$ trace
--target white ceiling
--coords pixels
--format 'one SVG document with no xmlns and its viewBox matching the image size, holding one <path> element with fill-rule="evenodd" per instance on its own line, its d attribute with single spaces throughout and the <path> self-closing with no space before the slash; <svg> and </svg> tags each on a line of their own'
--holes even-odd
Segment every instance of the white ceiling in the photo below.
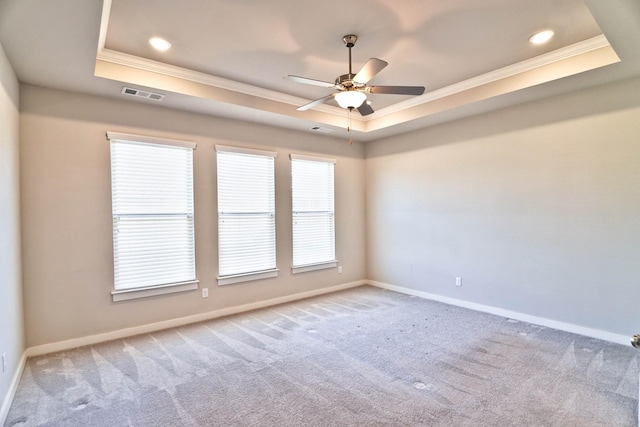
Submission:
<svg viewBox="0 0 640 427">
<path fill-rule="evenodd" d="M 347 125 L 347 112 L 331 102 L 303 113 L 294 108 L 330 93 L 334 89 L 298 84 L 282 78 L 291 74 L 332 82 L 348 70 L 348 52 L 341 39 L 345 34 L 356 34 L 359 38 L 353 50 L 354 73 L 372 56 L 388 61 L 389 65 L 370 81 L 375 85 L 423 85 L 428 89 L 421 97 L 369 94 L 375 113 L 362 118 L 357 112 L 352 117 L 353 139 L 367 141 L 482 112 L 594 85 L 640 75 L 640 3 L 636 0 L 395 0 L 325 0 L 321 2 L 285 0 L 0 0 L 0 40 L 21 82 L 112 97 L 195 112 L 304 130 L 319 126 L 339 137 Z M 149 90 L 166 95 L 162 102 L 121 95 L 123 86 Z M 535 47 L 527 41 L 532 33 L 550 27 L 557 33 L 549 44 Z M 147 44 L 151 36 L 163 36 L 174 45 L 169 51 L 160 54 Z"/>
</svg>

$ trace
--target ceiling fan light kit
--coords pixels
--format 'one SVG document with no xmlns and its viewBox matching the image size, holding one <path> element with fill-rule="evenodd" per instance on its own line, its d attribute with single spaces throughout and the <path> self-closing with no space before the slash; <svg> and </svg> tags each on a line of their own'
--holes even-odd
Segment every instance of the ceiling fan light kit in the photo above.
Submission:
<svg viewBox="0 0 640 427">
<path fill-rule="evenodd" d="M 341 107 L 346 109 L 357 108 L 361 106 L 367 98 L 365 93 L 361 91 L 354 90 L 350 90 L 337 93 L 334 97 L 336 101 Z"/>
<path fill-rule="evenodd" d="M 363 117 L 375 112 L 369 103 L 364 103 L 367 98 L 367 93 L 376 94 L 422 95 L 426 89 L 422 86 L 367 86 L 368 82 L 389 64 L 385 61 L 375 58 L 370 58 L 367 62 L 355 75 L 352 71 L 352 63 L 351 50 L 355 45 L 357 38 L 356 34 L 345 35 L 342 39 L 349 52 L 349 73 L 337 77 L 334 83 L 292 75 L 287 75 L 285 79 L 300 83 L 337 89 L 338 93 L 333 93 L 296 108 L 299 112 L 313 108 L 334 98 L 340 107 L 350 110 L 357 109 Z"/>
</svg>

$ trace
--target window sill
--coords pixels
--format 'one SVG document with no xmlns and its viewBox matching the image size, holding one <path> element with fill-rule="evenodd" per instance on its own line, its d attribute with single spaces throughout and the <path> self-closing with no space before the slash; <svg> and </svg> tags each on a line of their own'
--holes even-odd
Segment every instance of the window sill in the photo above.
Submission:
<svg viewBox="0 0 640 427">
<path fill-rule="evenodd" d="M 217 278 L 219 286 L 229 285 L 231 284 L 263 279 L 277 277 L 279 269 L 274 269 L 272 270 L 267 270 L 258 272 L 243 274 L 225 276 Z"/>
<path fill-rule="evenodd" d="M 305 265 L 301 266 L 292 267 L 292 273 L 295 274 L 313 271 L 323 269 L 333 268 L 337 267 L 338 260 L 331 261 L 322 263 Z"/>
<path fill-rule="evenodd" d="M 149 287 L 119 290 L 115 290 L 111 292 L 112 296 L 114 302 L 154 296 L 193 290 L 197 289 L 199 284 L 198 280 L 195 281 L 183 282 Z"/>
</svg>

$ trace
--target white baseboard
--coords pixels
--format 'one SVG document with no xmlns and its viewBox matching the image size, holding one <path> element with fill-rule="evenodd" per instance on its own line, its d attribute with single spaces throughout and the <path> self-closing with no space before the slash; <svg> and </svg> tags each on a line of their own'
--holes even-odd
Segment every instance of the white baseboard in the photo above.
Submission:
<svg viewBox="0 0 640 427">
<path fill-rule="evenodd" d="M 9 389 L 4 399 L 0 408 L 0 426 L 4 426 L 7 420 L 8 413 L 16 393 L 20 380 L 26 364 L 27 357 L 27 353 L 25 350 L 22 355 L 17 368 L 12 379 Z"/>
<path fill-rule="evenodd" d="M 462 300 L 425 292 L 413 289 L 375 281 L 368 280 L 367 283 L 373 286 L 423 298 L 448 304 L 500 316 L 564 331 L 628 346 L 630 343 L 630 338 L 626 336 L 591 328 L 526 314 L 486 305 L 479 304 Z"/>
<path fill-rule="evenodd" d="M 30 347 L 26 351 L 26 356 L 31 357 L 99 343 L 157 331 L 213 319 L 221 317 L 276 305 L 347 289 L 367 284 L 366 280 L 362 280 L 334 286 L 261 301 L 217 310 L 160 322 L 93 335 L 52 343 Z"/>
</svg>

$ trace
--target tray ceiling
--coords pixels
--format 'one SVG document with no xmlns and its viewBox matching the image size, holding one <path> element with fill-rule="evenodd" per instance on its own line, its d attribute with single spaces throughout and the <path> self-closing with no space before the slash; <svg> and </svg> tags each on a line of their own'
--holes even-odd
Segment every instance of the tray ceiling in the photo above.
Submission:
<svg viewBox="0 0 640 427">
<path fill-rule="evenodd" d="M 603 82 L 638 75 L 638 41 L 630 42 L 622 33 L 640 34 L 637 2 L 630 0 L 608 1 L 609 7 L 602 7 L 597 0 L 489 0 L 415 1 L 367 0 L 308 2 L 242 0 L 238 1 L 220 0 L 126 0 L 43 2 L 32 0 L 0 0 L 0 40 L 22 82 L 122 98 L 122 86 L 163 94 L 163 101 L 137 98 L 133 101 L 304 130 L 317 127 L 336 137 L 347 125 L 347 112 L 332 101 L 313 110 L 298 112 L 295 107 L 331 93 L 333 89 L 297 84 L 282 78 L 291 74 L 332 82 L 348 70 L 348 52 L 342 41 L 343 34 L 358 34 L 358 41 L 352 52 L 355 73 L 371 56 L 385 60 L 390 64 L 371 80 L 374 85 L 425 85 L 425 95 L 415 96 L 368 94 L 375 113 L 369 116 L 352 115 L 353 138 L 366 141 L 465 116 Z M 527 40 L 533 33 L 550 27 L 556 36 L 546 45 L 534 46 Z M 164 53 L 154 50 L 147 41 L 155 35 L 169 40 L 173 47 Z M 54 67 L 42 64 L 47 58 Z"/>
</svg>

